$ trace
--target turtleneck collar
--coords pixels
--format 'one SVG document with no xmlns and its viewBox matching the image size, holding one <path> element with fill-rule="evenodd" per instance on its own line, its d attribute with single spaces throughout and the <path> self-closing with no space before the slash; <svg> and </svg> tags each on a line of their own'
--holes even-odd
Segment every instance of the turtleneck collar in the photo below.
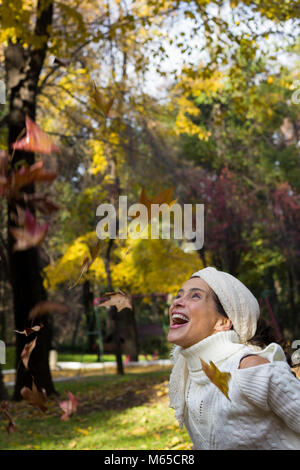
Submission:
<svg viewBox="0 0 300 470">
<path fill-rule="evenodd" d="M 239 338 L 236 332 L 232 330 L 225 331 L 216 333 L 185 349 L 181 347 L 180 353 L 186 360 L 189 371 L 191 375 L 202 370 L 200 358 L 206 362 L 212 361 L 217 363 L 226 359 L 245 346 L 244 344 L 239 343 Z"/>
</svg>

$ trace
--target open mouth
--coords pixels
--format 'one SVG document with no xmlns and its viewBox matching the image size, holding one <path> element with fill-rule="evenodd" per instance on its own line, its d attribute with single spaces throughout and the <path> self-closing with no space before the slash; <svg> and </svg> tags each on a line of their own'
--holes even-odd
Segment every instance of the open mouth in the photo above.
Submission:
<svg viewBox="0 0 300 470">
<path fill-rule="evenodd" d="M 170 328 L 178 328 L 183 326 L 189 323 L 189 318 L 183 314 L 179 313 L 173 313 L 172 316 L 172 324 L 171 322 Z"/>
</svg>

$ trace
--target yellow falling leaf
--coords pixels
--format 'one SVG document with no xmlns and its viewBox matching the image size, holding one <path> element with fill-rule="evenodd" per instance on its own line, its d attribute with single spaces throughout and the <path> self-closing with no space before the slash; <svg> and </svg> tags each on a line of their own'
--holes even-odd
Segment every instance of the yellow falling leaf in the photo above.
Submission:
<svg viewBox="0 0 300 470">
<path fill-rule="evenodd" d="M 106 100 L 100 92 L 96 86 L 95 82 L 94 85 L 94 92 L 93 97 L 100 110 L 105 118 L 108 117 L 110 111 L 114 101 L 114 97 L 110 98 L 107 102 Z"/>
<path fill-rule="evenodd" d="M 228 395 L 229 388 L 228 383 L 232 375 L 228 372 L 221 372 L 211 360 L 209 365 L 204 360 L 200 359 L 202 366 L 204 372 L 211 381 L 211 382 L 215 384 L 226 397 L 229 401 L 230 399 Z"/>
</svg>

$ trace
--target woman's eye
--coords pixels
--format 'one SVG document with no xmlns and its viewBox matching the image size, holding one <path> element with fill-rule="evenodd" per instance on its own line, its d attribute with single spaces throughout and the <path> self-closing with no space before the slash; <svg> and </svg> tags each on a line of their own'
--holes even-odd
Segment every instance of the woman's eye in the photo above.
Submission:
<svg viewBox="0 0 300 470">
<path fill-rule="evenodd" d="M 193 296 L 193 297 L 198 296 L 196 297 L 200 298 L 202 297 L 198 294 L 196 292 Z"/>
</svg>

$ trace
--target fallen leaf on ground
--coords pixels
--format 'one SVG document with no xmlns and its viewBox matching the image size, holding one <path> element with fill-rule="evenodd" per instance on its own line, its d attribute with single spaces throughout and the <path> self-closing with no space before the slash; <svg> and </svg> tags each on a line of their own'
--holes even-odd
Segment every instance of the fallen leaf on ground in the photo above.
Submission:
<svg viewBox="0 0 300 470">
<path fill-rule="evenodd" d="M 204 360 L 200 359 L 202 366 L 204 372 L 207 376 L 220 390 L 226 397 L 229 401 L 230 399 L 228 393 L 229 388 L 228 383 L 232 375 L 228 372 L 221 372 L 211 360 L 209 365 Z"/>
<path fill-rule="evenodd" d="M 68 391 L 69 400 L 64 401 L 59 403 L 60 408 L 64 411 L 64 414 L 59 418 L 63 421 L 67 421 L 77 410 L 78 405 L 78 401 L 76 397 L 70 392 Z"/>
<path fill-rule="evenodd" d="M 145 427 L 137 427 L 137 428 L 129 433 L 130 435 L 137 436 L 144 434 L 148 431 L 147 430 Z"/>
<path fill-rule="evenodd" d="M 89 431 L 87 429 L 83 429 L 78 427 L 74 427 L 75 430 L 87 436 L 89 435 Z"/>
<path fill-rule="evenodd" d="M 40 411 L 46 412 L 47 408 L 46 403 L 47 397 L 45 389 L 42 389 L 40 392 L 37 388 L 33 380 L 32 386 L 32 390 L 31 390 L 27 387 L 23 387 L 20 392 L 22 396 L 30 405 L 35 406 L 36 406 L 42 410 Z"/>
<path fill-rule="evenodd" d="M 71 448 L 69 449 L 76 447 L 77 443 L 77 442 L 78 441 L 74 440 L 72 441 L 68 444 L 68 448 Z"/>
</svg>

